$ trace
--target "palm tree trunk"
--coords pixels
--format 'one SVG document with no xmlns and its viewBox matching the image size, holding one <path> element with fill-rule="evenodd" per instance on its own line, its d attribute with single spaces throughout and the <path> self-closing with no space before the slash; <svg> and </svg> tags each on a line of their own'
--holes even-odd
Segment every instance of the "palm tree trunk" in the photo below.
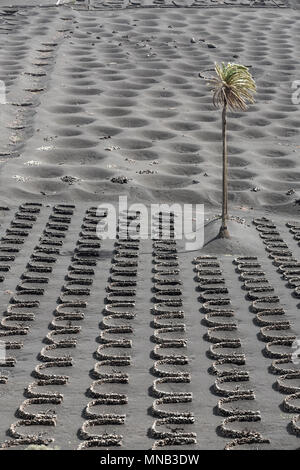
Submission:
<svg viewBox="0 0 300 470">
<path fill-rule="evenodd" d="M 219 238 L 230 238 L 227 226 L 228 214 L 228 163 L 227 140 L 227 105 L 226 101 L 223 108 L 222 117 L 222 129 L 223 151 L 223 187 L 222 210 L 222 224 L 219 233 Z"/>
</svg>

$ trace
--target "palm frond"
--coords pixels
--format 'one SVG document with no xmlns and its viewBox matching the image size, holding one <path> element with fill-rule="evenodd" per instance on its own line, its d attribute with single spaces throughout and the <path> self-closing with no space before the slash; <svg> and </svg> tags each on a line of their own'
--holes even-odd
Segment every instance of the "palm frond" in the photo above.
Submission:
<svg viewBox="0 0 300 470">
<path fill-rule="evenodd" d="M 254 103 L 254 99 L 253 94 L 256 90 L 256 85 L 252 76 L 247 67 L 239 64 L 234 64 L 230 63 L 226 64 L 224 62 L 221 64 L 215 64 L 215 68 L 216 76 L 208 79 L 209 85 L 211 86 L 213 93 L 213 103 L 215 107 L 220 107 L 226 105 L 232 110 L 247 110 L 247 103 Z"/>
</svg>

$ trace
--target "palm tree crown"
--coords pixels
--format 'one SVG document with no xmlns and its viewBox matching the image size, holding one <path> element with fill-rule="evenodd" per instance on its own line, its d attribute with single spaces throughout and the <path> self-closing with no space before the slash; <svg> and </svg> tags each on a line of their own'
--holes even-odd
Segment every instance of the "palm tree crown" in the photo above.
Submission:
<svg viewBox="0 0 300 470">
<path fill-rule="evenodd" d="M 210 78 L 209 81 L 213 91 L 213 102 L 216 107 L 220 107 L 226 105 L 232 110 L 241 110 L 245 111 L 247 108 L 247 101 L 250 103 L 254 103 L 254 98 L 251 92 L 256 92 L 256 85 L 252 76 L 247 67 L 242 65 L 229 63 L 227 65 L 223 62 L 221 65 L 215 64 L 216 77 Z"/>
</svg>

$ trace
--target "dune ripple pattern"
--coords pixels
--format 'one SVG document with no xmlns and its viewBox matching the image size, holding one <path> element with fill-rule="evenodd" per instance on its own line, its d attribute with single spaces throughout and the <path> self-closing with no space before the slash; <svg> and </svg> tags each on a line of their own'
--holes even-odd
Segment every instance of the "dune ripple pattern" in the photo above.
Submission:
<svg viewBox="0 0 300 470">
<path fill-rule="evenodd" d="M 95 354 L 98 360 L 93 369 L 94 380 L 88 390 L 88 396 L 92 398 L 88 403 L 84 411 L 85 420 L 79 431 L 80 437 L 84 442 L 79 445 L 78 450 L 93 448 L 123 446 L 122 426 L 125 422 L 127 416 L 122 409 L 128 402 L 128 396 L 126 392 L 126 385 L 129 381 L 129 375 L 127 371 L 131 364 L 131 354 L 133 328 L 130 323 L 136 315 L 135 310 L 136 283 L 140 241 L 138 237 L 133 235 L 139 232 L 139 212 L 122 211 L 119 217 L 117 236 L 115 244 L 110 276 L 106 288 L 107 292 L 103 317 L 100 326 L 101 330 L 99 338 L 100 344 Z M 105 386 L 111 384 L 111 391 L 106 391 Z M 121 386 L 122 392 L 114 391 Z"/>
<path fill-rule="evenodd" d="M 288 394 L 282 404 L 284 412 L 296 413 L 300 412 L 299 402 L 300 396 L 300 388 L 296 383 L 300 376 L 299 368 L 293 363 L 292 356 L 293 351 L 291 347 L 296 338 L 281 301 L 274 288 L 268 280 L 266 275 L 260 263 L 256 257 L 236 257 L 235 262 L 239 276 L 244 288 L 247 292 L 247 297 L 251 302 L 251 309 L 256 316 L 256 323 L 260 328 L 259 335 L 259 339 L 266 343 L 264 350 L 264 354 L 273 360 L 270 366 L 270 372 L 279 376 L 276 382 L 276 389 L 281 393 Z M 299 436 L 299 416 L 297 413 L 292 419 L 289 427 L 292 432 Z M 258 229 L 268 231 L 272 230 L 272 226 L 264 220 L 256 220 L 255 223 L 259 222 Z M 270 255 L 275 260 L 279 253 L 273 253 Z"/>
<path fill-rule="evenodd" d="M 299 259 L 295 258 L 292 251 L 286 243 L 279 232 L 275 223 L 271 220 L 264 217 L 258 219 L 254 219 L 254 224 L 265 246 L 267 252 L 273 263 L 277 268 L 278 272 L 282 275 L 282 279 L 286 281 L 289 288 L 293 289 L 293 293 L 296 297 L 300 297 L 300 263 Z M 291 221 L 286 224 L 292 234 L 294 239 L 299 243 L 300 225 L 299 221 Z"/>
<path fill-rule="evenodd" d="M 24 203 L 19 206 L 19 208 L 14 215 L 9 227 L 6 229 L 6 233 L 1 237 L 0 242 L 0 282 L 3 282 L 5 278 L 5 273 L 9 271 L 16 258 L 20 252 L 24 243 L 32 230 L 39 214 L 42 204 L 38 203 Z"/>
<path fill-rule="evenodd" d="M 156 232 L 153 242 L 153 252 L 154 274 L 153 280 L 154 300 L 155 304 L 152 310 L 154 317 L 153 324 L 154 332 L 152 340 L 155 344 L 152 355 L 155 360 L 152 371 L 153 375 L 157 377 L 154 381 L 151 390 L 151 394 L 154 399 L 151 411 L 152 415 L 155 419 L 151 429 L 151 436 L 156 440 L 152 449 L 157 449 L 165 446 L 192 445 L 197 443 L 196 434 L 193 430 L 194 416 L 187 405 L 192 402 L 193 397 L 191 392 L 185 391 L 175 391 L 179 384 L 189 384 L 191 380 L 191 374 L 185 370 L 189 362 L 188 356 L 183 352 L 187 342 L 184 335 L 186 329 L 184 318 L 180 273 L 176 244 L 174 237 L 174 214 L 156 214 Z M 170 239 L 161 238 L 161 234 L 166 227 L 170 227 Z M 171 384 L 170 389 L 165 390 L 165 384 Z"/>
<path fill-rule="evenodd" d="M 46 335 L 44 340 L 46 344 L 39 353 L 39 364 L 35 367 L 33 374 L 36 380 L 28 385 L 25 390 L 26 398 L 17 410 L 18 421 L 12 424 L 9 429 L 9 435 L 13 438 L 1 444 L 3 449 L 20 445 L 40 444 L 47 445 L 53 441 L 53 437 L 47 437 L 44 427 L 55 426 L 57 421 L 57 413 L 55 409 L 47 408 L 41 411 L 35 411 L 35 405 L 58 405 L 62 403 L 64 397 L 63 393 L 48 390 L 46 386 L 67 385 L 69 378 L 67 374 L 57 374 L 56 369 L 72 367 L 73 363 L 72 355 L 69 351 L 76 347 L 78 341 L 75 335 L 79 335 L 82 327 L 76 323 L 84 320 L 84 310 L 87 306 L 90 293 L 90 287 L 93 283 L 94 267 L 96 266 L 99 255 L 100 241 L 96 231 L 97 226 L 106 216 L 105 212 L 99 213 L 96 208 L 90 208 L 86 212 L 73 256 L 67 272 L 66 281 L 62 288 L 54 313 L 54 317 L 49 326 L 49 331 Z M 60 215 L 55 214 L 56 221 L 50 224 L 51 235 L 48 245 L 53 247 L 63 237 L 74 208 L 73 206 L 60 205 L 55 208 Z M 34 260 L 41 264 L 35 265 L 37 272 L 43 272 L 45 265 L 55 262 L 55 256 L 50 249 Z M 31 428 L 41 427 L 41 431 L 31 434 L 27 431 Z"/>
<path fill-rule="evenodd" d="M 32 310 L 38 309 L 40 303 L 39 299 L 44 295 L 45 288 L 49 281 L 53 266 L 57 259 L 69 224 L 73 213 L 73 206 L 59 204 L 54 206 L 51 214 L 44 230 L 43 231 L 38 244 L 30 256 L 26 269 L 22 274 L 14 295 L 11 298 L 0 324 L 0 338 L 5 339 L 6 350 L 21 349 L 23 345 L 22 338 L 28 334 L 30 328 L 27 323 L 33 322 L 35 318 L 35 314 Z M 11 249 L 15 249 L 14 244 L 22 243 L 24 238 L 29 235 L 29 231 L 32 227 L 33 223 L 36 219 L 36 215 L 40 210 L 40 204 L 24 204 L 17 213 L 13 222 L 14 229 L 9 232 L 11 236 L 6 239 L 6 243 L 11 243 Z M 15 367 L 16 359 L 12 357 L 6 358 L 5 366 L 10 367 Z M 22 337 L 17 340 L 10 340 L 19 337 Z"/>
<path fill-rule="evenodd" d="M 287 6 L 286 0 L 113 0 L 115 1 L 107 0 L 91 0 L 89 3 L 89 8 L 102 9 L 106 9 L 110 10 L 113 9 L 136 8 L 200 8 L 233 6 L 240 7 L 271 7 L 275 8 Z"/>
<path fill-rule="evenodd" d="M 289 8 L 155 8 L 125 8 L 103 11 L 68 8 L 33 9 L 31 17 L 28 10 L 11 15 L 10 21 L 22 24 L 5 36 L 1 65 L 9 79 L 7 87 L 9 104 L 2 106 L 9 128 L 2 131 L 0 138 L 0 193 L 5 202 L 11 196 L 25 200 L 60 202 L 116 200 L 119 194 L 130 194 L 141 202 L 170 201 L 185 203 L 197 201 L 206 204 L 209 209 L 219 210 L 221 199 L 221 131 L 220 112 L 214 108 L 204 77 L 211 75 L 214 61 L 239 61 L 249 66 L 257 84 L 256 102 L 245 114 L 233 113 L 228 121 L 230 166 L 229 177 L 229 194 L 232 207 L 277 207 L 281 210 L 291 209 L 296 191 L 300 189 L 298 152 L 300 109 L 292 101 L 292 85 L 299 74 L 299 58 L 297 54 L 299 13 Z M 17 90 L 28 90 L 17 97 Z M 46 25 L 45 10 L 50 14 Z M 232 22 L 232 10 L 236 18 Z"/>
<path fill-rule="evenodd" d="M 5 103 L 2 102 L 3 98 L 1 94 L 1 108 L 3 121 L 5 125 L 2 133 L 0 145 L 0 156 L 8 158 L 19 156 L 22 151 L 27 140 L 35 134 L 35 116 L 41 102 L 40 97 L 47 89 L 48 81 L 55 64 L 56 56 L 60 45 L 68 30 L 69 17 L 60 18 L 57 9 L 53 8 L 42 9 L 38 11 L 29 9 L 21 10 L 16 9 L 9 14 L 9 10 L 0 12 L 0 32 L 2 44 L 0 56 L 1 71 L 0 75 L 1 85 L 1 93 L 3 84 L 5 85 Z"/>
<path fill-rule="evenodd" d="M 194 259 L 196 276 L 202 309 L 205 314 L 204 321 L 208 328 L 204 338 L 212 344 L 209 351 L 209 357 L 214 361 L 210 369 L 210 373 L 216 376 L 214 387 L 214 393 L 222 397 L 218 402 L 217 407 L 218 414 L 224 417 L 219 429 L 222 436 L 233 439 L 226 444 L 225 449 L 229 450 L 241 446 L 247 445 L 269 443 L 270 441 L 259 432 L 255 430 L 255 423 L 262 421 L 260 411 L 252 408 L 251 403 L 256 397 L 249 383 L 250 379 L 249 371 L 245 370 L 246 358 L 242 350 L 242 344 L 238 334 L 238 326 L 236 314 L 231 305 L 229 294 L 219 261 L 215 256 L 202 255 Z M 243 423 L 243 429 L 234 426 L 238 423 Z M 254 429 L 249 429 L 249 423 L 254 424 Z"/>
<path fill-rule="evenodd" d="M 278 448 L 296 448 L 299 435 L 300 396 L 299 385 L 299 366 L 296 362 L 294 344 L 298 337 L 298 262 L 293 256 L 299 243 L 297 220 L 288 219 L 287 226 L 278 230 L 270 219 L 255 218 L 255 228 L 241 226 L 241 233 L 248 229 L 261 258 L 248 254 L 215 255 L 208 252 L 185 252 L 182 240 L 176 238 L 176 214 L 162 212 L 154 218 L 154 231 L 146 241 L 139 212 L 125 211 L 118 214 L 116 239 L 106 239 L 108 208 L 87 205 L 59 203 L 50 206 L 23 203 L 22 209 L 4 210 L 2 233 L 6 235 L 15 213 L 21 215 L 20 237 L 25 240 L 2 284 L 2 316 L 0 320 L 0 344 L 5 343 L 7 355 L 4 363 L 0 364 L 1 442 L 2 449 L 23 448 L 31 444 L 56 445 L 79 450 L 107 449 L 128 449 L 135 443 L 138 448 L 168 449 L 223 448 L 228 450 Z M 280 231 L 289 242 L 289 248 L 282 240 Z M 254 326 L 248 310 L 255 312 Z M 243 287 L 237 281 L 237 272 Z"/>
</svg>

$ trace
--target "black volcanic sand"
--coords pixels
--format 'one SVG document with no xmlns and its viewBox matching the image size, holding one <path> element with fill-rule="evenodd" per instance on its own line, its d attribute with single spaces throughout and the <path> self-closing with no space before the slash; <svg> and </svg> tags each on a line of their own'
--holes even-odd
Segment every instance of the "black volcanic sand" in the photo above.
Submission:
<svg viewBox="0 0 300 470">
<path fill-rule="evenodd" d="M 7 81 L 7 105 L 2 108 L 3 118 L 7 125 L 1 129 L 1 161 L 0 190 L 3 201 L 31 199 L 45 202 L 71 200 L 96 202 L 117 199 L 119 194 L 128 194 L 131 199 L 147 203 L 158 201 L 200 202 L 217 209 L 220 203 L 221 159 L 220 112 L 213 108 L 205 81 L 197 75 L 209 75 L 214 61 L 238 61 L 250 66 L 258 85 L 257 101 L 246 114 L 236 113 L 229 116 L 230 198 L 234 205 L 273 208 L 284 211 L 293 209 L 293 203 L 299 192 L 299 174 L 298 159 L 300 107 L 291 102 L 292 83 L 298 76 L 299 60 L 297 49 L 299 35 L 298 14 L 289 9 L 268 9 L 234 10 L 234 22 L 231 9 L 145 9 L 98 12 L 76 11 L 65 8 L 21 10 L 9 20 L 10 34 L 4 34 L 1 62 L 3 79 Z M 110 181 L 114 176 L 125 176 L 129 183 L 122 185 Z M 65 176 L 74 177 L 73 184 L 61 179 Z M 286 195 L 291 188 L 296 194 Z"/>
<path fill-rule="evenodd" d="M 224 419 L 216 409 L 220 397 L 213 388 L 216 378 L 209 370 L 213 362 L 208 353 L 212 344 L 205 335 L 208 330 L 197 287 L 194 257 L 204 255 L 217 256 L 232 305 L 237 331 L 222 331 L 221 337 L 240 339 L 250 380 L 237 386 L 254 391 L 256 400 L 227 405 L 232 409 L 261 410 L 261 422 L 234 423 L 233 429 L 254 430 L 270 440 L 269 444 L 252 444 L 248 448 L 299 449 L 299 439 L 291 429 L 291 420 L 296 413 L 287 412 L 282 405 L 287 395 L 280 392 L 270 368 L 273 359 L 265 355 L 266 342 L 261 339 L 260 330 L 233 260 L 237 256 L 257 257 L 285 312 L 284 320 L 290 322 L 290 333 L 300 338 L 299 301 L 270 257 L 270 251 L 251 222 L 254 217 L 267 217 L 274 220 L 278 231 L 295 259 L 299 259 L 299 241 L 285 224 L 290 221 L 299 221 L 299 205 L 296 201 L 300 196 L 299 136 L 300 106 L 291 103 L 292 82 L 300 77 L 299 40 L 299 12 L 289 8 L 144 9 L 96 10 L 87 11 L 76 7 L 23 8 L 0 13 L 1 50 L 0 54 L 1 76 L 7 87 L 7 105 L 1 105 L 0 154 L 0 211 L 1 247 L 18 247 L 8 271 L 1 272 L 1 310 L 4 317 L 28 272 L 44 229 L 48 230 L 55 204 L 68 203 L 75 207 L 41 296 L 23 295 L 28 300 L 39 300 L 39 305 L 29 309 L 34 315 L 27 334 L 4 337 L 5 341 L 22 341 L 23 348 L 7 350 L 7 355 L 17 360 L 14 368 L 0 367 L 1 372 L 8 375 L 7 384 L 0 384 L 0 444 L 11 439 L 8 432 L 11 425 L 21 419 L 18 409 L 27 396 L 23 389 L 35 380 L 33 370 L 41 362 L 40 351 L 46 346 L 59 297 L 70 274 L 70 266 L 83 238 L 86 210 L 103 202 L 117 202 L 119 195 L 127 195 L 130 202 L 156 203 L 171 202 L 205 204 L 206 217 L 219 213 L 221 197 L 221 129 L 220 111 L 214 109 L 203 76 L 209 75 L 215 61 L 237 61 L 250 66 L 258 87 L 256 102 L 247 112 L 229 115 L 230 189 L 230 213 L 237 219 L 230 221 L 231 241 L 216 240 L 219 222 L 211 222 L 205 226 L 205 247 L 201 250 L 186 252 L 183 242 L 178 241 L 178 260 L 183 302 L 185 332 L 169 334 L 188 341 L 183 353 L 189 360 L 190 384 L 161 384 L 158 389 L 170 392 L 191 392 L 193 396 L 190 403 L 171 405 L 172 411 L 189 412 L 194 416 L 194 424 L 167 425 L 169 430 L 177 427 L 196 434 L 197 443 L 180 447 L 194 449 L 222 449 L 234 438 L 221 436 L 219 427 Z M 86 392 L 94 379 L 91 373 L 98 359 L 95 355 L 103 328 L 103 313 L 115 247 L 114 241 L 102 241 L 98 260 L 91 277 L 90 294 L 76 297 L 87 302 L 82 320 L 71 322 L 81 331 L 53 337 L 57 340 L 76 338 L 76 347 L 59 349 L 57 355 L 71 354 L 73 367 L 52 368 L 49 373 L 69 376 L 68 384 L 44 386 L 42 391 L 62 393 L 64 397 L 62 404 L 32 404 L 25 411 L 35 414 L 54 408 L 57 418 L 56 426 L 21 426 L 17 431 L 24 434 L 45 433 L 59 448 L 76 449 L 83 441 L 78 432 L 86 419 L 85 407 L 92 399 Z M 155 442 L 149 431 L 156 418 L 151 408 L 154 400 L 152 385 L 157 376 L 153 375 L 154 295 L 152 241 L 140 242 L 134 316 L 130 323 L 133 332 L 120 336 L 132 340 L 131 348 L 124 349 L 131 357 L 131 365 L 119 369 L 129 375 L 129 384 L 105 384 L 103 392 L 126 394 L 129 403 L 109 408 L 109 412 L 126 415 L 125 425 L 95 426 L 91 433 L 112 432 L 123 436 L 121 449 L 150 449 Z M 12 240 L 19 205 L 25 202 L 41 203 L 40 212 L 20 244 Z M 107 413 L 105 406 L 97 405 L 93 411 Z M 299 388 L 299 376 L 287 383 Z M 181 371 L 182 367 L 176 365 L 167 370 Z M 289 352 L 291 345 L 278 347 Z M 236 383 L 226 386 L 235 390 Z M 118 177 L 126 181 L 120 185 Z"/>
<path fill-rule="evenodd" d="M 241 409 L 261 410 L 261 423 L 248 423 L 232 426 L 253 429 L 269 439 L 271 444 L 247 446 L 248 448 L 295 449 L 299 446 L 298 438 L 289 432 L 289 424 L 293 416 L 280 408 L 286 395 L 277 392 L 275 385 L 277 377 L 268 372 L 272 360 L 264 355 L 265 343 L 258 337 L 259 327 L 254 321 L 255 315 L 252 311 L 233 261 L 239 255 L 258 257 L 268 280 L 275 288 L 274 295 L 278 295 L 286 313 L 285 317 L 290 323 L 292 332 L 299 335 L 299 299 L 295 298 L 269 258 L 254 226 L 250 223 L 242 224 L 232 221 L 229 225 L 232 236 L 231 240 L 224 242 L 215 239 L 219 223 L 211 222 L 205 228 L 205 247 L 195 252 L 186 252 L 183 243 L 178 241 L 179 277 L 182 281 L 182 295 L 185 317 L 182 321 L 186 327 L 185 333 L 178 333 L 174 336 L 187 339 L 187 347 L 179 351 L 190 359 L 188 366 L 172 366 L 173 371 L 184 369 L 191 373 L 191 383 L 180 385 L 180 390 L 193 393 L 193 400 L 184 408 L 193 414 L 196 422 L 188 428 L 197 434 L 197 444 L 183 447 L 194 449 L 222 449 L 233 439 L 222 437 L 216 430 L 224 418 L 215 411 L 219 397 L 212 389 L 216 377 L 207 371 L 214 361 L 207 355 L 212 345 L 204 336 L 208 329 L 204 317 L 193 259 L 196 255 L 216 255 L 225 279 L 238 328 L 236 332 L 220 332 L 221 337 L 240 338 L 246 361 L 244 368 L 250 374 L 250 382 L 238 383 L 239 387 L 254 390 L 256 398 L 254 402 L 240 403 Z M 54 405 L 48 404 L 27 406 L 27 412 L 34 413 L 54 409 L 57 415 L 57 427 L 41 426 L 22 427 L 18 430 L 26 435 L 41 432 L 44 437 L 55 438 L 54 444 L 61 448 L 74 449 L 82 442 L 77 433 L 85 420 L 84 409 L 92 398 L 85 393 L 95 378 L 90 374 L 98 361 L 94 354 L 100 344 L 100 334 L 103 330 L 104 307 L 111 270 L 111 261 L 114 249 L 113 241 L 102 241 L 98 262 L 94 275 L 89 276 L 92 281 L 89 296 L 71 296 L 69 300 L 87 300 L 87 308 L 66 309 L 84 313 L 84 319 L 71 323 L 81 327 L 80 333 L 57 336 L 56 341 L 72 337 L 76 339 L 76 347 L 50 352 L 51 356 L 70 354 L 73 359 L 73 367 L 51 368 L 49 373 L 69 377 L 68 384 L 37 387 L 42 393 L 47 391 L 64 394 L 63 404 Z M 155 440 L 148 435 L 155 418 L 151 413 L 151 406 L 154 399 L 150 388 L 155 378 L 150 371 L 154 361 L 152 354 L 154 346 L 153 339 L 153 282 L 152 245 L 150 241 L 141 241 L 138 260 L 135 313 L 135 318 L 128 322 L 133 328 L 133 334 L 122 336 L 133 341 L 131 348 L 124 351 L 132 357 L 131 367 L 113 367 L 129 374 L 129 383 L 124 385 L 113 384 L 104 386 L 102 391 L 124 393 L 128 396 L 128 404 L 117 407 L 114 412 L 126 414 L 126 423 L 121 426 L 96 426 L 93 432 L 98 434 L 108 429 L 123 435 L 123 445 L 119 449 L 150 449 Z M 8 383 L 0 385 L 1 426 L 0 439 L 2 444 L 11 438 L 6 434 L 9 427 L 20 419 L 16 411 L 25 399 L 23 389 L 35 380 L 33 372 L 36 366 L 43 363 L 38 353 L 49 343 L 44 339 L 53 329 L 50 324 L 57 315 L 54 311 L 67 280 L 75 247 L 78 240 L 87 207 L 78 204 L 75 209 L 51 274 L 46 275 L 49 280 L 42 296 L 31 295 L 26 299 L 39 300 L 39 306 L 24 310 L 35 314 L 34 321 L 24 322 L 30 327 L 27 336 L 12 335 L 8 341 L 23 341 L 22 350 L 8 350 L 8 356 L 18 359 L 14 368 L 1 367 L 1 372 L 8 375 Z M 19 252 L 2 284 L 2 310 L 7 316 L 7 307 L 13 303 L 13 296 L 20 294 L 19 287 L 28 269 L 28 263 L 36 251 L 42 230 L 50 220 L 52 209 L 44 206 L 38 215 L 31 234 L 19 248 Z M 276 226 L 296 258 L 299 252 L 299 247 L 281 218 L 275 218 Z M 7 213 L 2 213 L 2 226 L 8 228 L 18 210 L 13 208 Z M 159 388 L 173 392 L 179 389 L 173 384 L 165 384 Z M 114 339 L 123 335 L 113 335 Z M 228 388 L 236 388 L 234 383 Z"/>
</svg>

